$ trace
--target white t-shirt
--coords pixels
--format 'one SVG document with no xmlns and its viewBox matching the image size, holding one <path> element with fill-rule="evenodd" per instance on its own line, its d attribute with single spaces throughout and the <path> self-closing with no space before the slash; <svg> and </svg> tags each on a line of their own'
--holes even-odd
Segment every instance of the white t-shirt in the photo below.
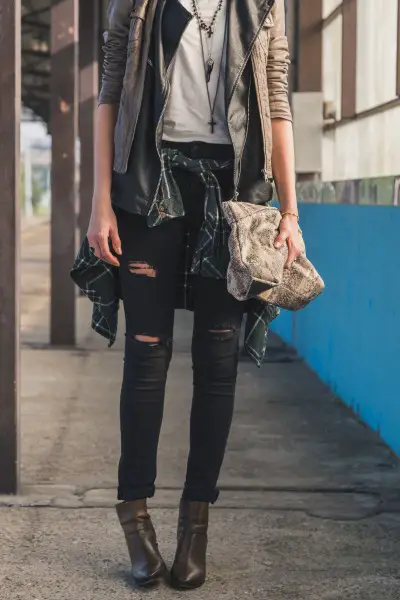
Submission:
<svg viewBox="0 0 400 600">
<path fill-rule="evenodd" d="M 225 33 L 227 2 L 225 1 L 217 17 L 213 39 L 212 56 L 214 64 L 209 85 L 210 100 L 213 105 L 216 92 L 221 61 L 223 60 L 221 76 L 213 119 L 216 123 L 213 134 L 209 123 L 211 119 L 204 72 L 204 64 L 208 57 L 206 34 L 203 32 L 204 59 L 203 59 L 200 34 L 197 20 L 194 15 L 183 35 L 172 66 L 170 70 L 171 91 L 164 116 L 164 126 L 163 139 L 169 141 L 183 142 L 198 141 L 220 144 L 230 144 L 231 140 L 227 126 L 225 104 L 225 80 L 226 44 L 223 48 Z M 218 0 L 197 0 L 200 14 L 206 23 L 210 23 L 217 6 Z M 181 4 L 192 13 L 192 0 L 180 0 Z"/>
</svg>

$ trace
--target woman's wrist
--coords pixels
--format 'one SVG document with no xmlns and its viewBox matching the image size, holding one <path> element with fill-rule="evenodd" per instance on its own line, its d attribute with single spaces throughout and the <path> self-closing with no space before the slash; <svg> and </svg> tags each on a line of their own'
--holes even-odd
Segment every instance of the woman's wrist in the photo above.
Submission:
<svg viewBox="0 0 400 600">
<path fill-rule="evenodd" d="M 110 191 L 106 189 L 102 189 L 100 190 L 95 188 L 94 190 L 93 197 L 93 207 L 98 208 L 106 208 L 110 206 L 111 206 L 111 195 Z"/>
<path fill-rule="evenodd" d="M 296 212 L 282 211 L 281 209 L 281 222 L 282 224 L 286 223 L 286 226 L 292 227 L 293 224 L 298 230 L 301 235 L 302 235 L 302 231 L 299 225 L 299 216 L 297 210 Z"/>
<path fill-rule="evenodd" d="M 281 214 L 286 213 L 299 214 L 299 209 L 297 199 L 292 193 L 287 190 L 282 190 L 277 185 L 277 193 L 279 205 L 279 209 Z"/>
<path fill-rule="evenodd" d="M 286 218 L 291 220 L 295 220 L 297 223 L 299 220 L 299 215 L 297 209 L 292 209 L 291 211 L 287 210 L 281 210 L 283 209 L 280 210 L 282 218 Z"/>
</svg>

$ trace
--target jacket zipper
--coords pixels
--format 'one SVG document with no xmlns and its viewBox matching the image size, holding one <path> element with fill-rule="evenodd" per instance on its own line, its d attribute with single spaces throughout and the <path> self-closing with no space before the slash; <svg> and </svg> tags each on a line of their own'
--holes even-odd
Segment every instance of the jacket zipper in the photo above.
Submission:
<svg viewBox="0 0 400 600">
<path fill-rule="evenodd" d="M 270 2 L 269 9 L 252 42 L 246 55 L 241 68 L 236 79 L 228 105 L 227 112 L 227 118 L 229 114 L 230 106 L 233 98 L 241 76 L 246 66 L 251 54 L 255 41 L 259 34 L 267 17 L 272 9 L 273 3 Z M 236 157 L 236 147 L 234 143 L 229 121 L 228 119 L 228 128 L 234 150 L 235 155 L 234 170 L 234 200 L 237 200 L 239 196 L 239 192 L 238 189 L 241 172 L 241 162 L 243 155 L 245 143 L 244 144 L 242 150 L 241 154 L 237 162 Z M 246 142 L 247 137 L 247 131 L 245 141 Z"/>
</svg>

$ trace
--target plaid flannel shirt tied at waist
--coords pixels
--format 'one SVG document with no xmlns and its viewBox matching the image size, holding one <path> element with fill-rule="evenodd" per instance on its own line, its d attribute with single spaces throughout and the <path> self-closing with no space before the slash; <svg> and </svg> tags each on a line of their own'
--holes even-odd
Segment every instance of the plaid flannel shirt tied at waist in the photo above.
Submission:
<svg viewBox="0 0 400 600">
<path fill-rule="evenodd" d="M 232 160 L 225 161 L 210 159 L 193 159 L 187 157 L 177 149 L 165 148 L 162 151 L 162 165 L 161 178 L 158 192 L 147 217 L 149 227 L 159 226 L 168 221 L 185 215 L 181 193 L 173 175 L 173 168 L 182 168 L 194 173 L 201 179 L 204 185 L 204 221 L 201 227 L 191 266 L 190 272 L 201 276 L 225 279 L 229 262 L 229 251 L 228 242 L 230 230 L 222 211 L 222 193 L 218 180 L 213 171 L 232 168 Z M 118 269 L 96 258 L 90 249 L 86 238 L 83 243 L 72 268 L 71 277 L 83 292 L 93 303 L 92 328 L 110 341 L 110 347 L 116 339 L 120 293 Z M 247 315 L 245 337 L 245 349 L 259 367 L 265 357 L 269 324 L 279 313 L 279 309 L 272 305 L 253 299 L 246 302 L 245 311 Z M 185 302 L 185 307 L 192 310 L 194 308 Z"/>
<path fill-rule="evenodd" d="M 180 190 L 173 176 L 173 168 L 179 168 L 187 170 L 197 175 L 204 184 L 204 221 L 200 231 L 191 267 L 191 273 L 198 274 L 208 277 L 225 278 L 229 261 L 228 239 L 229 235 L 229 227 L 222 213 L 222 202 L 221 189 L 217 178 L 213 171 L 233 168 L 233 160 L 196 159 L 188 158 L 178 149 L 164 148 L 162 152 L 162 163 L 161 178 L 158 193 L 151 207 L 147 220 L 149 226 L 156 226 L 174 218 L 183 217 L 185 213 Z"/>
</svg>

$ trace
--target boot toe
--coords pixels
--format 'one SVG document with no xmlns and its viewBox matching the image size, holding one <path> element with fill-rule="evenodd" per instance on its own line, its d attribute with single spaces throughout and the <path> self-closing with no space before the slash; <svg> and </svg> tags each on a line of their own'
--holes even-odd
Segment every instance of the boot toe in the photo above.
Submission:
<svg viewBox="0 0 400 600">
<path fill-rule="evenodd" d="M 186 590 L 195 589 L 201 587 L 205 582 L 205 577 L 203 573 L 191 573 L 187 578 L 181 578 L 177 576 L 171 571 L 171 584 L 175 589 Z"/>
<path fill-rule="evenodd" d="M 166 569 L 165 565 L 163 565 L 154 571 L 149 573 L 147 569 L 137 569 L 133 570 L 133 574 L 134 580 L 137 585 L 141 587 L 149 587 L 154 586 L 160 583 L 165 579 Z"/>
<path fill-rule="evenodd" d="M 178 589 L 194 589 L 203 585 L 206 579 L 205 560 L 198 564 L 192 561 L 188 561 L 188 564 L 182 565 L 178 565 L 174 564 L 171 570 L 171 582 L 173 586 Z"/>
</svg>

